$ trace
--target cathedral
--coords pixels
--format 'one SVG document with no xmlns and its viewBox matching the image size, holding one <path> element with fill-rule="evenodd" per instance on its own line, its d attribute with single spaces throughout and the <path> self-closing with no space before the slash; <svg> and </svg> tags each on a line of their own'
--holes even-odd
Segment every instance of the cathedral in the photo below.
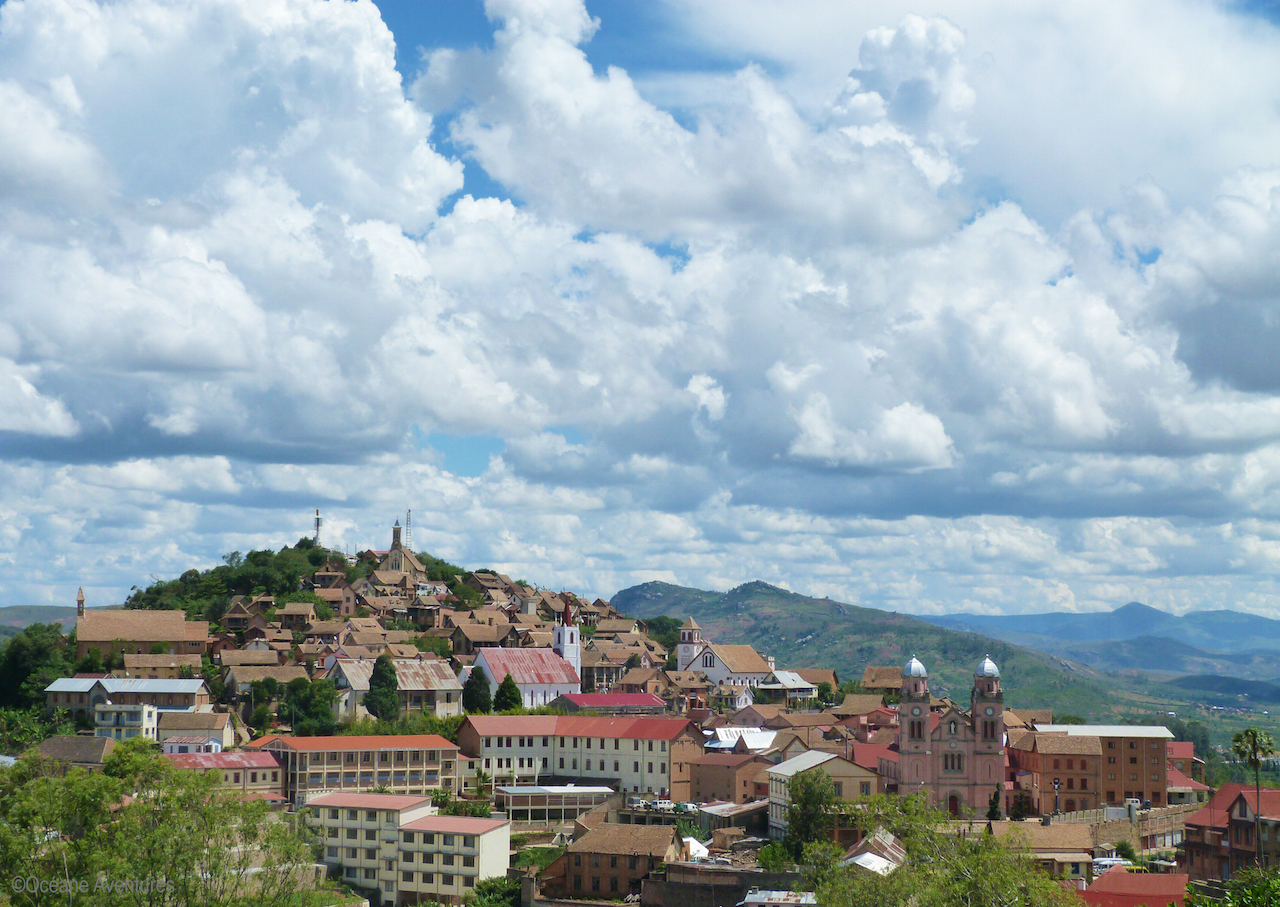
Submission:
<svg viewBox="0 0 1280 907">
<path fill-rule="evenodd" d="M 927 669 L 913 656 L 903 669 L 898 738 L 899 760 L 899 794 L 904 796 L 927 791 L 931 805 L 957 816 L 968 814 L 985 815 L 993 792 L 999 791 L 1002 807 L 1005 775 L 1003 701 L 999 669 L 988 656 L 975 669 L 969 713 L 949 704 L 942 712 L 932 712 Z"/>
</svg>

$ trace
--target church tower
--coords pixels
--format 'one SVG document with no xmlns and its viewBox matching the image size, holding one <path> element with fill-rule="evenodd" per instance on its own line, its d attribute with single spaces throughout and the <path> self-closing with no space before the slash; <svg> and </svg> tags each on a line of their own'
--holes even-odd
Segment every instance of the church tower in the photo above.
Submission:
<svg viewBox="0 0 1280 907">
<path fill-rule="evenodd" d="M 574 622 L 571 604 L 566 603 L 561 615 L 561 619 L 555 626 L 553 630 L 553 650 L 572 666 L 581 681 L 580 629 Z"/>
<path fill-rule="evenodd" d="M 913 656 L 902 669 L 902 688 L 899 705 L 899 792 L 903 797 L 929 789 L 932 783 L 930 701 L 927 669 Z"/>
<path fill-rule="evenodd" d="M 80 587 L 76 598 L 77 608 L 77 614 L 78 618 L 83 618 L 85 615 L 85 598 L 82 587 Z"/>
<path fill-rule="evenodd" d="M 1004 779 L 1004 750 L 1003 695 L 999 669 L 987 655 L 975 669 L 970 712 L 974 741 L 972 760 L 974 790 L 970 801 L 975 809 L 986 804 L 993 790 L 1003 790 Z M 1000 796 L 1001 807 L 1004 808 L 1004 796 Z"/>
<path fill-rule="evenodd" d="M 677 669 L 681 671 L 690 670 L 693 663 L 699 652 L 705 645 L 699 625 L 690 617 L 685 622 L 680 629 L 680 639 L 677 649 Z"/>
</svg>

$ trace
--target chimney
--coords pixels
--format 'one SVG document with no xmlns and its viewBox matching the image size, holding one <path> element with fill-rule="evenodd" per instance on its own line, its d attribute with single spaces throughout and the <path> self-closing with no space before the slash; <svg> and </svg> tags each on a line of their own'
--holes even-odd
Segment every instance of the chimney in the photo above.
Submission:
<svg viewBox="0 0 1280 907">
<path fill-rule="evenodd" d="M 771 671 L 775 670 L 775 661 L 774 656 L 770 655 L 766 655 L 765 657 L 769 670 Z"/>
<path fill-rule="evenodd" d="M 80 587 L 76 598 L 77 608 L 77 614 L 78 618 L 83 618 L 85 615 L 85 598 L 82 587 Z"/>
</svg>

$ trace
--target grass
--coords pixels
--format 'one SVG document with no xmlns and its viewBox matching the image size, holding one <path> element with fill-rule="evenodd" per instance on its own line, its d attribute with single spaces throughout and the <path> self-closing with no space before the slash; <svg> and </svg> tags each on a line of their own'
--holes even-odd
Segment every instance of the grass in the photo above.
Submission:
<svg viewBox="0 0 1280 907">
<path fill-rule="evenodd" d="M 524 868 L 535 866 L 540 870 L 544 869 L 567 850 L 564 846 L 555 847 L 541 846 L 533 846 L 519 852 L 513 861 L 514 866 Z"/>
</svg>

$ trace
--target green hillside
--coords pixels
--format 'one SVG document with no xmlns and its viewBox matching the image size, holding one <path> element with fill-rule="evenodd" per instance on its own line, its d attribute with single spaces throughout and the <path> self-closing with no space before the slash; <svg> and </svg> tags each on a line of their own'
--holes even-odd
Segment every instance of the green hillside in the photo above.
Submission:
<svg viewBox="0 0 1280 907">
<path fill-rule="evenodd" d="M 60 623 L 68 630 L 74 625 L 77 611 L 75 607 L 18 605 L 14 606 L 0 607 L 0 635 L 11 635 L 21 628 L 37 623 Z M 13 628 L 13 633 L 6 634 L 7 628 Z"/>
<path fill-rule="evenodd" d="M 666 615 L 682 619 L 693 616 L 710 640 L 730 644 L 751 644 L 763 653 L 773 655 L 779 668 L 834 667 L 842 679 L 860 679 L 867 665 L 902 665 L 914 654 L 930 669 L 932 691 L 967 702 L 974 668 L 988 653 L 1001 668 L 1007 704 L 1015 708 L 1048 708 L 1097 720 L 1113 718 L 1123 706 L 1097 671 L 974 633 L 951 630 L 908 616 L 795 594 L 760 582 L 749 583 L 721 594 L 660 583 L 648 583 L 621 591 L 611 601 L 621 612 L 639 617 Z"/>
</svg>

